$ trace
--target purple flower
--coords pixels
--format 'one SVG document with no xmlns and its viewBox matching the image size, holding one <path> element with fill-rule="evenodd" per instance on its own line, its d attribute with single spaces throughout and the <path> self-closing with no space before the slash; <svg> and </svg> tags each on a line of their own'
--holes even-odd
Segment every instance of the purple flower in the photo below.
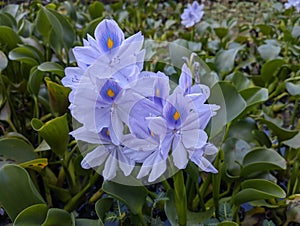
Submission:
<svg viewBox="0 0 300 226">
<path fill-rule="evenodd" d="M 204 10 L 204 6 L 203 4 L 199 5 L 200 4 L 196 1 L 195 0 L 192 4 L 188 3 L 187 8 L 184 9 L 184 11 L 181 16 L 181 23 L 187 28 L 192 27 L 192 26 L 200 21 L 204 14 L 203 8 Z"/>
<path fill-rule="evenodd" d="M 130 175 L 134 167 L 135 163 L 134 161 L 130 159 L 124 154 L 128 148 L 120 145 L 116 145 L 112 143 L 110 136 L 110 132 L 108 128 L 104 128 L 98 133 L 89 130 L 83 126 L 72 132 L 71 134 L 75 139 L 97 145 L 93 150 L 85 155 L 83 161 L 82 159 L 81 166 L 85 169 L 96 168 L 104 164 L 104 168 L 102 174 L 105 180 L 112 180 L 116 175 L 118 170 L 121 169 L 125 176 Z"/>
</svg>

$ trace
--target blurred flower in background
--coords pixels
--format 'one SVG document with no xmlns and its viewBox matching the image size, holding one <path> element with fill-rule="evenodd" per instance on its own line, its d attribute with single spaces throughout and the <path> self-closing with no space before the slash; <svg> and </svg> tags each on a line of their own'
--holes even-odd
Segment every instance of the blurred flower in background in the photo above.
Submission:
<svg viewBox="0 0 300 226">
<path fill-rule="evenodd" d="M 189 3 L 185 9 L 181 16 L 181 23 L 187 28 L 192 27 L 192 26 L 200 21 L 204 14 L 203 8 L 204 10 L 204 6 L 202 3 L 201 5 L 196 1 L 195 1 L 191 4 Z"/>
<path fill-rule="evenodd" d="M 300 12 L 300 0 L 288 0 L 288 2 L 284 4 L 285 8 L 288 9 L 292 7 L 295 7 L 296 11 L 299 12 Z"/>
</svg>

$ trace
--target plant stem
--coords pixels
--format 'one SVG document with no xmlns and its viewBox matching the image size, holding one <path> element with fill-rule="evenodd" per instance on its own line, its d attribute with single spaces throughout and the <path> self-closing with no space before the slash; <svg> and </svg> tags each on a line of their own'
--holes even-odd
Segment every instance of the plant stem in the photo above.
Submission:
<svg viewBox="0 0 300 226">
<path fill-rule="evenodd" d="M 187 204 L 186 191 L 184 183 L 184 180 L 183 171 L 181 170 L 173 176 L 174 181 L 175 199 L 175 204 L 177 212 L 178 218 L 178 224 L 181 226 L 183 226 L 187 224 Z"/>
</svg>

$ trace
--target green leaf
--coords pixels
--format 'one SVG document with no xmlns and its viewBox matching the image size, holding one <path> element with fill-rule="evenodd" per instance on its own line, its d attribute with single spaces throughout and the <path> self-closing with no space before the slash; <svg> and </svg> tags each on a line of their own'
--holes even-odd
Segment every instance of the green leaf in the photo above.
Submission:
<svg viewBox="0 0 300 226">
<path fill-rule="evenodd" d="M 30 177 L 26 170 L 19 166 L 15 165 L 6 165 L 0 169 L 0 204 L 2 205 L 12 221 L 14 221 L 18 214 L 26 208 L 35 204 L 41 204 L 45 203 L 43 199 L 37 190 L 32 182 Z"/>
<path fill-rule="evenodd" d="M 103 183 L 102 187 L 105 192 L 119 200 L 128 206 L 132 213 L 136 215 L 142 214 L 142 209 L 144 204 L 146 200 L 147 192 L 145 187 L 134 186 L 130 186 L 124 185 L 109 181 L 107 181 Z"/>
<path fill-rule="evenodd" d="M 283 144 L 284 144 L 292 148 L 296 149 L 300 148 L 300 132 L 298 132 L 294 137 L 290 139 L 283 142 Z"/>
<path fill-rule="evenodd" d="M 105 219 L 106 214 L 110 209 L 113 203 L 113 199 L 108 197 L 104 198 L 102 198 L 97 201 L 95 205 L 95 208 L 97 215 L 101 221 L 103 224 Z"/>
<path fill-rule="evenodd" d="M 279 154 L 275 151 L 271 149 L 259 148 L 255 148 L 246 154 L 243 160 L 243 167 L 240 175 L 247 176 L 260 171 L 278 170 L 282 170 L 286 169 L 286 160 Z"/>
<path fill-rule="evenodd" d="M 62 46 L 66 47 L 67 48 L 71 48 L 75 39 L 76 35 L 75 32 L 70 24 L 63 15 L 60 14 L 53 10 L 45 8 L 46 7 L 41 7 L 40 10 L 37 15 L 36 22 L 37 29 L 44 37 L 45 41 L 51 41 L 52 47 L 57 50 L 58 49 Z M 54 43 L 56 44 L 54 47 Z"/>
<path fill-rule="evenodd" d="M 246 103 L 242 97 L 237 91 L 235 87 L 229 82 L 220 81 L 213 86 L 211 90 L 211 95 L 207 101 L 211 104 L 215 104 L 220 106 L 220 109 L 217 111 L 217 115 L 212 118 L 211 123 L 210 134 L 212 137 L 218 133 L 222 128 L 224 126 L 229 122 L 235 119 L 246 107 Z"/>
<path fill-rule="evenodd" d="M 10 60 L 14 60 L 28 64 L 33 66 L 34 65 L 38 65 L 40 60 L 41 60 L 38 55 L 37 52 L 38 50 L 35 51 L 33 48 L 35 47 L 20 46 L 22 47 L 17 47 L 10 51 L 8 56 Z"/>
<path fill-rule="evenodd" d="M 229 28 L 221 27 L 217 27 L 219 28 L 214 28 L 214 30 L 217 36 L 221 39 L 227 35 L 229 30 L 227 29 Z"/>
<path fill-rule="evenodd" d="M 14 48 L 18 46 L 17 45 L 22 43 L 21 39 L 20 38 L 12 29 L 12 28 L 5 26 L 0 26 L 0 45 L 2 49 L 2 51 L 7 53 Z"/>
<path fill-rule="evenodd" d="M 270 181 L 262 179 L 250 179 L 243 182 L 242 181 L 241 187 L 242 185 L 242 190 L 235 195 L 234 199 L 235 205 L 239 205 L 243 203 L 252 201 L 257 200 L 265 199 L 278 198 L 285 198 L 286 195 L 284 191 L 281 187 L 274 183 Z"/>
<path fill-rule="evenodd" d="M 65 87 L 61 85 L 51 81 L 50 79 L 46 79 L 46 82 L 49 94 L 50 100 L 50 104 L 52 111 L 61 115 L 67 112 L 69 104 L 68 97 L 70 90 L 70 88 Z"/>
<path fill-rule="evenodd" d="M 263 118 L 259 119 L 258 119 L 261 123 L 266 124 L 269 129 L 275 134 L 280 142 L 291 139 L 292 138 L 298 133 L 296 130 L 289 130 L 285 129 L 280 126 L 275 124 L 276 123 L 269 121 L 271 120 L 261 119 Z"/>
<path fill-rule="evenodd" d="M 275 59 L 270 61 L 269 61 L 264 64 L 263 65 L 261 71 L 261 75 L 266 84 L 268 84 L 274 79 L 282 65 L 286 62 L 285 61 L 281 59 Z"/>
<path fill-rule="evenodd" d="M 44 73 L 38 70 L 37 67 L 38 66 L 35 66 L 31 68 L 29 77 L 27 85 L 27 88 L 30 93 L 36 96 L 38 96 L 40 89 L 41 83 L 43 79 Z"/>
<path fill-rule="evenodd" d="M 75 225 L 78 226 L 101 226 L 104 225 L 100 223 L 99 220 L 86 219 L 82 219 L 78 218 L 80 219 L 75 219 Z"/>
<path fill-rule="evenodd" d="M 43 223 L 45 219 L 47 214 L 48 208 L 46 204 L 37 204 L 28 207 L 21 212 L 16 218 L 14 222 L 14 226 L 39 226 Z"/>
<path fill-rule="evenodd" d="M 75 226 L 75 220 L 72 216 L 71 214 L 64 210 L 62 209 L 53 208 L 49 209 L 45 220 L 41 226 Z"/>
<path fill-rule="evenodd" d="M 0 72 L 7 67 L 8 63 L 8 60 L 5 54 L 0 49 Z"/>
<path fill-rule="evenodd" d="M 51 148 L 53 152 L 59 156 L 63 156 L 64 153 L 68 150 L 67 148 L 69 141 L 69 131 L 67 119 L 67 115 L 66 114 L 64 115 L 56 118 L 49 121 L 44 124 L 43 122 L 36 118 L 32 119 L 31 124 L 34 130 L 38 131 L 39 134 L 44 138 Z"/>
<path fill-rule="evenodd" d="M 242 163 L 245 155 L 250 151 L 251 147 L 248 143 L 243 140 L 237 139 L 232 137 L 232 138 L 227 139 L 222 146 L 222 150 L 224 151 L 224 162 L 223 166 L 230 175 L 230 176 L 234 176 L 236 177 L 240 176 Z"/>
<path fill-rule="evenodd" d="M 288 82 L 286 84 L 286 88 L 290 95 L 294 96 L 299 95 L 300 95 L 300 83 L 294 84 L 296 83 Z"/>
<path fill-rule="evenodd" d="M 64 68 L 60 65 L 58 63 L 52 62 L 44 62 L 38 66 L 38 70 L 45 72 L 51 72 L 56 74 L 60 76 L 61 77 L 65 76 L 64 75 Z"/>
<path fill-rule="evenodd" d="M 252 88 L 245 89 L 241 91 L 240 92 L 241 96 L 243 97 L 247 104 L 247 107 L 253 106 L 253 105 L 261 103 L 267 100 L 268 100 L 268 91 L 266 88 L 254 87 L 250 87 Z"/>
<path fill-rule="evenodd" d="M 9 4 L 7 5 L 3 8 L 1 9 L 1 13 L 5 13 L 4 12 L 9 14 L 14 17 L 18 16 L 17 15 L 17 13 L 19 9 L 20 5 L 16 4 Z"/>
<path fill-rule="evenodd" d="M 14 17 L 11 15 L 7 13 L 0 13 L 0 26 L 6 26 L 12 28 L 14 30 L 16 30 L 17 26 L 17 23 Z"/>
<path fill-rule="evenodd" d="M 245 89 L 249 87 L 251 83 L 250 79 L 248 79 L 246 75 L 238 71 L 226 76 L 226 80 L 228 80 L 232 82 L 235 86 L 238 91 Z"/>
<path fill-rule="evenodd" d="M 102 2 L 94 1 L 93 3 L 89 5 L 88 10 L 89 13 L 92 19 L 95 19 L 101 17 L 104 11 L 105 10 L 104 5 Z"/>
<path fill-rule="evenodd" d="M 223 74 L 227 74 L 233 70 L 235 59 L 238 52 L 239 51 L 245 47 L 242 46 L 238 46 L 238 47 L 231 49 L 225 50 L 221 50 L 216 54 L 215 63 L 216 66 L 219 73 Z"/>
<path fill-rule="evenodd" d="M 0 141 L 0 161 L 0 167 L 6 164 L 11 163 L 21 163 L 35 159 L 35 155 L 33 146 L 30 144 L 21 139 L 15 138 L 1 138 Z"/>
<path fill-rule="evenodd" d="M 276 58 L 279 54 L 281 50 L 282 49 L 278 46 L 277 46 L 270 44 L 264 44 L 258 47 L 258 51 L 261 56 L 264 60 L 272 60 Z"/>
</svg>

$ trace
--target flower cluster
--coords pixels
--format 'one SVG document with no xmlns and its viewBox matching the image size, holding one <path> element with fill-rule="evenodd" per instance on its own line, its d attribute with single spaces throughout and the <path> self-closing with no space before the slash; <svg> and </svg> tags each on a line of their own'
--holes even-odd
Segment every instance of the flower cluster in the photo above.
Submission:
<svg viewBox="0 0 300 226">
<path fill-rule="evenodd" d="M 105 19 L 97 27 L 93 38 L 88 35 L 87 40 L 84 40 L 84 46 L 74 48 L 74 54 L 77 61 L 78 67 L 68 67 L 65 71 L 66 76 L 61 82 L 72 89 L 69 97 L 71 114 L 82 126 L 70 133 L 75 139 L 86 142 L 93 147 L 92 151 L 81 150 L 84 156 L 82 163 L 83 168 L 96 168 L 101 166 L 101 173 L 105 180 L 113 180 L 119 172 L 126 177 L 130 175 L 148 182 L 155 182 L 165 174 L 169 165 L 178 169 L 185 169 L 189 161 L 195 162 L 203 171 L 216 173 L 217 171 L 210 162 L 217 152 L 217 148 L 208 142 L 208 136 L 204 130 L 210 120 L 215 114 L 219 107 L 215 105 L 207 104 L 206 101 L 209 96 L 209 88 L 200 84 L 193 84 L 192 73 L 187 64 L 183 64 L 178 86 L 171 92 L 168 76 L 161 72 L 142 71 L 145 52 L 142 48 L 144 38 L 140 32 L 124 40 L 124 34 L 115 21 Z"/>
<path fill-rule="evenodd" d="M 188 3 L 187 8 L 184 9 L 184 11 L 181 16 L 181 23 L 187 28 L 192 27 L 192 26 L 200 21 L 204 14 L 203 8 L 204 10 L 204 6 L 203 4 L 199 5 L 200 4 L 196 1 L 195 0 L 192 4 Z"/>
<path fill-rule="evenodd" d="M 285 8 L 287 9 L 293 7 L 295 7 L 296 11 L 299 12 L 300 12 L 300 0 L 288 0 L 288 2 L 284 4 Z"/>
</svg>

